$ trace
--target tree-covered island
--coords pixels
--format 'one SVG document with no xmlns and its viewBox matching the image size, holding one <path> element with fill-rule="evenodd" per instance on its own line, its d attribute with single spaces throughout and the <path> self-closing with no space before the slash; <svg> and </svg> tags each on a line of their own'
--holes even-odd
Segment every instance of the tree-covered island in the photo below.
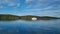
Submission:
<svg viewBox="0 0 60 34">
<path fill-rule="evenodd" d="M 56 17 L 46 16 L 36 16 L 32 15 L 20 16 L 7 14 L 0 14 L 0 20 L 20 20 L 18 19 L 23 20 L 32 20 L 33 17 L 37 18 L 37 20 L 47 20 L 56 19 L 60 19 L 60 18 Z"/>
</svg>

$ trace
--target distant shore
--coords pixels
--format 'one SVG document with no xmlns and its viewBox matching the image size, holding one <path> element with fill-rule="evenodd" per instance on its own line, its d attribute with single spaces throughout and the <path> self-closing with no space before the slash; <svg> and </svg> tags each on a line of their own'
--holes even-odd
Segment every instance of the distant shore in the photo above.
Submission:
<svg viewBox="0 0 60 34">
<path fill-rule="evenodd" d="M 13 15 L 7 14 L 0 14 L 0 20 L 20 20 L 18 19 L 23 20 L 32 20 L 33 17 L 37 18 L 37 20 L 47 20 L 56 19 L 60 19 L 60 18 L 56 17 L 48 16 L 36 16 L 32 15 L 20 16 Z"/>
</svg>

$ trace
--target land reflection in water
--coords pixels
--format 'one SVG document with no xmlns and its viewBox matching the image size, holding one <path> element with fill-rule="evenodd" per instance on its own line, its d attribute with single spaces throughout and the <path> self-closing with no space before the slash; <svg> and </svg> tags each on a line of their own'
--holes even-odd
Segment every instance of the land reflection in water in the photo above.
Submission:
<svg viewBox="0 0 60 34">
<path fill-rule="evenodd" d="M 0 34 L 60 34 L 60 20 L 55 19 L 53 20 L 42 20 L 32 21 L 28 20 L 30 21 L 24 20 L 20 20 L 8 21 L 0 21 Z"/>
</svg>

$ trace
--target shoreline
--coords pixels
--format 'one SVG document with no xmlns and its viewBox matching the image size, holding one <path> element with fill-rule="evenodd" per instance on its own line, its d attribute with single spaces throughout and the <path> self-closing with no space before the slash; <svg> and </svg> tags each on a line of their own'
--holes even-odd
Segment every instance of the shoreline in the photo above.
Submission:
<svg viewBox="0 0 60 34">
<path fill-rule="evenodd" d="M 60 18 L 56 17 L 46 16 L 37 16 L 31 15 L 19 16 L 7 14 L 0 14 L 0 20 L 20 20 L 18 19 L 23 20 L 30 20 L 34 17 L 38 19 L 36 20 L 47 20 L 56 19 L 60 19 Z"/>
</svg>

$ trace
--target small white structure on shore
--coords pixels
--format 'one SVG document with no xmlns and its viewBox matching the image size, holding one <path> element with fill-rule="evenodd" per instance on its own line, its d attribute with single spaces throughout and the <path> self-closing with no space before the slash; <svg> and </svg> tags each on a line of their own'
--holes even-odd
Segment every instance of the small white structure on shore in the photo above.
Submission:
<svg viewBox="0 0 60 34">
<path fill-rule="evenodd" d="M 32 20 L 34 20 L 34 21 L 38 19 L 35 17 L 33 17 Z"/>
</svg>

